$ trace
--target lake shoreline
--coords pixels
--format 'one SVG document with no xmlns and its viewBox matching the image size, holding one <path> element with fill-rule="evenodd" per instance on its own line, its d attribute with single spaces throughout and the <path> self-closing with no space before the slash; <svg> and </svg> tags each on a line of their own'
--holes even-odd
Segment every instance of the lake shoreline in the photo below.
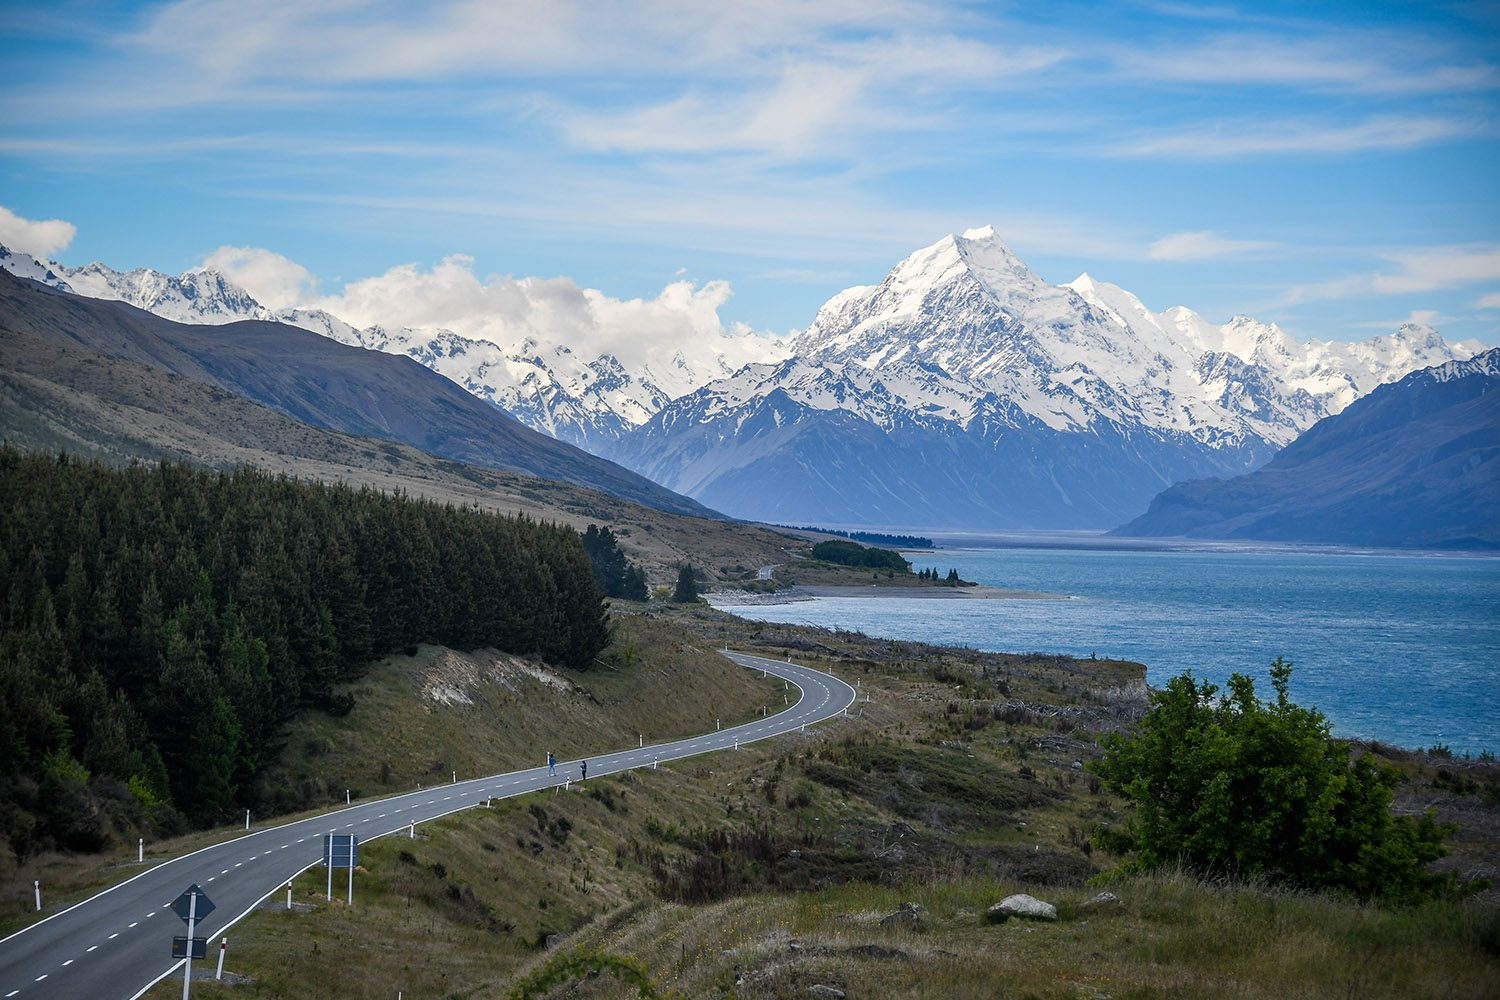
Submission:
<svg viewBox="0 0 1500 1000">
<path fill-rule="evenodd" d="M 898 587 L 834 585 L 798 585 L 783 591 L 771 593 L 755 593 L 744 591 L 718 591 L 704 595 L 712 606 L 724 608 L 775 605 L 813 601 L 821 598 L 834 597 L 864 599 L 973 600 L 990 601 L 1024 600 L 1029 601 L 1067 601 L 1075 599 L 1068 595 L 1037 591 L 987 586 L 959 587 Z"/>
</svg>

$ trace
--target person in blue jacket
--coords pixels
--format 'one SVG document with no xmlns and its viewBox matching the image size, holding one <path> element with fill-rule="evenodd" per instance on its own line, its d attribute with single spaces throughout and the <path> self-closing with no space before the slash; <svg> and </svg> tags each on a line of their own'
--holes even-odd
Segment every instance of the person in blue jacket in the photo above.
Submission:
<svg viewBox="0 0 1500 1000">
<path fill-rule="evenodd" d="M 581 761 L 581 781 L 586 779 L 588 767 L 586 759 L 585 761 Z"/>
<path fill-rule="evenodd" d="M 549 776 L 556 776 L 556 761 L 554 753 L 549 751 L 547 758 L 547 763 L 549 770 Z"/>
</svg>

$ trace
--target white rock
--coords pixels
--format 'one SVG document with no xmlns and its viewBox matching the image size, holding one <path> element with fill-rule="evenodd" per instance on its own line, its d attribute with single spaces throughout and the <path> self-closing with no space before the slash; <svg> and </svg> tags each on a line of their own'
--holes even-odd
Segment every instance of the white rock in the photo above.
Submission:
<svg viewBox="0 0 1500 1000">
<path fill-rule="evenodd" d="M 987 912 L 991 919 L 1005 920 L 1012 916 L 1016 916 L 1043 920 L 1057 920 L 1057 911 L 1054 905 L 1026 894 L 1015 894 L 990 907 Z"/>
</svg>

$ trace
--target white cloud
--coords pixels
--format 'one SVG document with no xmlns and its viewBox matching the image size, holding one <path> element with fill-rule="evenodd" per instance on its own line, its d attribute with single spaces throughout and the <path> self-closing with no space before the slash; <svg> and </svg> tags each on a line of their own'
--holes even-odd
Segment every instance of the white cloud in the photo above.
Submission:
<svg viewBox="0 0 1500 1000">
<path fill-rule="evenodd" d="M 1172 261 L 1196 261 L 1269 249 L 1277 246 L 1273 242 L 1228 239 L 1212 231 L 1197 231 L 1172 234 L 1155 241 L 1148 247 L 1148 257 L 1153 260 Z"/>
<path fill-rule="evenodd" d="M 1300 119 L 1267 122 L 1260 120 L 1234 120 L 1141 136 L 1114 147 L 1114 155 L 1129 157 L 1167 157 L 1206 160 L 1258 155 L 1343 153 L 1403 149 L 1481 133 L 1484 127 L 1472 120 L 1442 117 L 1387 116 L 1372 117 L 1355 124 L 1337 124 Z"/>
<path fill-rule="evenodd" d="M 9 248 L 43 258 L 48 258 L 64 249 L 69 245 L 76 234 L 76 226 L 61 219 L 43 220 L 30 220 L 18 215 L 4 206 L 0 206 L 0 243 Z"/>
<path fill-rule="evenodd" d="M 1500 245 L 1440 247 L 1392 253 L 1387 258 L 1399 266 L 1397 272 L 1373 275 L 1372 280 L 1374 290 L 1387 294 L 1435 290 L 1500 279 Z"/>
<path fill-rule="evenodd" d="M 689 93 L 632 109 L 603 111 L 556 110 L 555 116 L 565 136 L 577 146 L 590 149 L 669 153 L 754 152 L 790 158 L 828 150 L 847 151 L 852 137 L 890 132 L 932 130 L 946 123 L 944 114 L 927 106 L 935 93 L 950 94 L 1048 68 L 1067 58 L 1062 49 L 1037 47 L 1008 50 L 974 41 L 941 37 L 883 39 L 818 47 L 812 53 L 784 57 L 764 74 L 714 85 L 703 79 Z"/>
<path fill-rule="evenodd" d="M 222 246 L 202 262 L 201 269 L 218 271 L 251 294 L 257 301 L 271 309 L 283 309 L 298 305 L 305 301 L 313 291 L 315 279 L 309 270 L 280 254 L 262 248 Z"/>
<path fill-rule="evenodd" d="M 567 277 L 546 279 L 475 275 L 471 258 L 454 254 L 427 271 L 412 263 L 346 285 L 341 294 L 312 299 L 305 304 L 323 309 L 359 327 L 376 324 L 450 330 L 465 337 L 492 342 L 508 352 L 526 350 L 527 342 L 565 345 L 577 356 L 590 360 L 604 353 L 613 354 L 629 367 L 647 363 L 659 372 L 669 371 L 674 353 L 681 352 L 691 364 L 711 363 L 715 354 L 724 355 L 731 366 L 782 356 L 778 339 L 755 334 L 742 324 L 725 324 L 718 314 L 733 292 L 726 281 L 711 281 L 699 286 L 687 281 L 671 281 L 655 298 L 617 299 L 595 289 L 581 288 Z"/>
<path fill-rule="evenodd" d="M 1500 280 L 1500 245 L 1478 244 L 1474 245 L 1431 247 L 1387 252 L 1382 255 L 1395 269 L 1351 275 L 1319 283 L 1297 286 L 1288 291 L 1282 302 L 1290 303 L 1343 298 L 1364 295 L 1394 295 L 1435 291 Z"/>
<path fill-rule="evenodd" d="M 1166 57 L 1159 48 L 1126 49 L 1114 54 L 1117 68 L 1132 79 L 1172 83 L 1275 86 L 1377 94 L 1443 94 L 1494 87 L 1497 80 L 1495 68 L 1482 62 L 1453 60 L 1450 54 L 1409 35 L 1345 29 L 1324 36 L 1302 37 L 1286 32 L 1235 32 L 1215 34 L 1195 43 L 1176 45 Z"/>
<path fill-rule="evenodd" d="M 1500 292 L 1486 294 L 1475 302 L 1475 308 L 1485 309 L 1492 308 L 1500 308 Z"/>
</svg>

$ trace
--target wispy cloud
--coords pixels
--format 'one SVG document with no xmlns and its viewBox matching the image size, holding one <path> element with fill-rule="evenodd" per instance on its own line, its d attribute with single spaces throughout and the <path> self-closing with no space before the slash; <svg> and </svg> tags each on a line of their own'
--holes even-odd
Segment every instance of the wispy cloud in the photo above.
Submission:
<svg viewBox="0 0 1500 1000">
<path fill-rule="evenodd" d="M 1267 250 L 1277 246 L 1275 242 L 1229 239 L 1211 230 L 1171 234 L 1155 241 L 1148 248 L 1148 257 L 1153 260 L 1172 261 L 1194 261 Z"/>
<path fill-rule="evenodd" d="M 75 224 L 59 219 L 43 220 L 33 220 L 22 217 L 4 206 L 0 206 L 0 243 L 12 249 L 43 258 L 47 258 L 65 249 L 71 242 L 77 231 Z"/>
<path fill-rule="evenodd" d="M 1287 292 L 1282 301 L 1289 303 L 1344 298 L 1362 295 L 1392 295 L 1438 291 L 1500 280 L 1500 244 L 1432 247 L 1394 251 L 1382 255 L 1394 268 L 1345 276 L 1327 281 L 1297 286 Z"/>
<path fill-rule="evenodd" d="M 1500 292 L 1495 292 L 1481 296 L 1475 303 L 1475 308 L 1485 309 L 1492 308 L 1500 308 Z"/>
<path fill-rule="evenodd" d="M 1492 89 L 1500 85 L 1500 75 L 1492 63 L 1454 55 L 1403 34 L 1345 29 L 1319 37 L 1301 38 L 1285 33 L 1221 33 L 1162 52 L 1158 47 L 1121 48 L 1115 51 L 1116 70 L 1131 78 L 1159 83 L 1271 86 L 1375 94 L 1444 94 Z"/>
<path fill-rule="evenodd" d="M 662 101 L 622 109 L 590 110 L 563 104 L 549 110 L 570 142 L 587 149 L 670 153 L 751 152 L 791 158 L 867 146 L 872 137 L 895 132 L 935 131 L 950 125 L 941 105 L 955 94 L 1042 71 L 1067 59 L 1066 50 L 1053 47 L 1008 48 L 949 36 L 935 35 L 926 37 L 882 37 L 855 42 L 813 46 L 807 51 L 783 55 L 762 74 L 717 81 L 701 80 L 687 92 Z M 863 136 L 864 142 L 849 145 L 853 135 Z"/>
<path fill-rule="evenodd" d="M 1284 154 L 1342 154 L 1378 150 L 1399 150 L 1457 138 L 1477 136 L 1492 130 L 1477 120 L 1439 116 L 1409 116 L 1385 115 L 1350 124 L 1302 119 L 1272 121 L 1241 119 L 1191 126 L 1142 135 L 1117 145 L 1111 152 L 1120 157 L 1163 157 L 1204 160 Z"/>
</svg>

